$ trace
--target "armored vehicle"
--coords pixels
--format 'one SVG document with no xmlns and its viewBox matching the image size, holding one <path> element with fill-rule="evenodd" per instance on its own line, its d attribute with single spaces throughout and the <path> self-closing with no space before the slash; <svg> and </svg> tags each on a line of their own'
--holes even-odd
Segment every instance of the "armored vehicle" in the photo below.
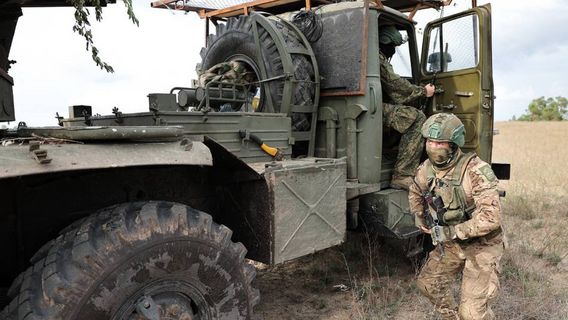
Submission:
<svg viewBox="0 0 568 320">
<path fill-rule="evenodd" d="M 399 0 L 327 3 L 323 1 L 263 0 L 221 8 L 200 6 L 188 1 L 160 1 L 153 6 L 198 12 L 207 23 L 207 39 L 198 68 L 200 79 L 165 93 L 150 93 L 148 111 L 127 114 L 114 109 L 111 115 L 93 115 L 90 105 L 71 105 L 68 118 L 59 118 L 59 127 L 33 128 L 20 123 L 17 128 L 0 130 L 0 242 L 3 246 L 0 273 L 1 319 L 248 319 L 261 296 L 254 286 L 255 270 L 248 259 L 272 265 L 288 261 L 345 242 L 347 231 L 365 227 L 380 235 L 406 242 L 409 256 L 422 251 L 422 239 L 408 210 L 407 192 L 388 187 L 400 136 L 383 128 L 383 94 L 379 74 L 379 30 L 386 24 L 395 26 L 407 38 L 392 61 L 396 71 L 415 84 L 436 80 L 437 94 L 424 104 L 426 115 L 452 111 L 466 126 L 465 150 L 477 152 L 483 160 L 491 162 L 494 100 L 492 71 L 490 5 L 475 6 L 464 12 L 432 21 L 425 29 L 420 61 L 413 17 L 418 9 L 448 5 L 448 1 Z M 64 0 L 10 0 L 0 5 L 0 121 L 15 121 L 8 53 L 21 7 L 64 5 Z M 237 65 L 242 74 L 217 73 L 208 78 L 211 68 Z M 211 23 L 217 30 L 209 34 Z"/>
</svg>

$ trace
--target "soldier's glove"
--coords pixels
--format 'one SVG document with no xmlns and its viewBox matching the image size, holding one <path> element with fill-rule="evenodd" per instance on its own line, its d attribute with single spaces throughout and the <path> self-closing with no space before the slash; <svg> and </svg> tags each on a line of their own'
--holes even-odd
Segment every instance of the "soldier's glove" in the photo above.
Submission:
<svg viewBox="0 0 568 320">
<path fill-rule="evenodd" d="M 437 225 L 430 229 L 431 231 L 431 236 L 433 245 L 437 245 L 447 241 L 453 240 L 457 238 L 454 227 L 452 226 L 441 226 Z"/>
</svg>

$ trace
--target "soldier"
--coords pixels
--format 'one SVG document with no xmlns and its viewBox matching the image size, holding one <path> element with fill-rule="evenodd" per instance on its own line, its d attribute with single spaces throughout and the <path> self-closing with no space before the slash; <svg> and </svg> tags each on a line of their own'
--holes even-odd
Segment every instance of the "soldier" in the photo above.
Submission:
<svg viewBox="0 0 568 320">
<path fill-rule="evenodd" d="M 397 158 L 390 187 L 408 190 L 422 154 L 423 140 L 420 133 L 420 129 L 426 118 L 421 111 L 406 105 L 421 98 L 434 96 L 435 88 L 431 83 L 423 87 L 412 84 L 395 73 L 390 61 L 398 46 L 404 42 L 401 33 L 392 25 L 386 25 L 381 27 L 379 34 L 380 55 L 380 76 L 384 100 L 383 109 L 384 124 L 402 134 Z"/>
<path fill-rule="evenodd" d="M 494 314 L 487 304 L 497 296 L 499 287 L 498 274 L 499 264 L 504 248 L 504 236 L 500 218 L 501 208 L 497 187 L 498 181 L 489 164 L 478 158 L 475 153 L 463 153 L 460 148 L 465 144 L 465 130 L 461 121 L 453 114 L 441 113 L 434 115 L 427 119 L 422 128 L 422 134 L 426 139 L 426 150 L 428 157 L 418 169 L 414 182 L 410 187 L 409 194 L 410 210 L 414 213 L 416 226 L 426 233 L 430 234 L 437 249 L 431 252 L 418 277 L 417 284 L 421 293 L 429 299 L 444 319 L 495 319 Z M 456 304 L 452 291 L 452 285 L 460 272 L 462 277 L 459 309 Z"/>
</svg>

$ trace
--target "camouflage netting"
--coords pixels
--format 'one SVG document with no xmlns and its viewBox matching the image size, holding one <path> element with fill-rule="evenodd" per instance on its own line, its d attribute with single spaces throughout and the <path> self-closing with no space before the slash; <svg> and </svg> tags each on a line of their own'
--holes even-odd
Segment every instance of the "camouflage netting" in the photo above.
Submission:
<svg viewBox="0 0 568 320">
<path fill-rule="evenodd" d="M 248 72 L 246 68 L 244 63 L 235 61 L 230 61 L 226 62 L 219 63 L 208 69 L 199 75 L 199 87 L 205 87 L 210 81 L 216 81 L 228 83 L 232 83 L 240 85 L 246 85 L 253 81 L 254 81 L 254 72 Z"/>
</svg>

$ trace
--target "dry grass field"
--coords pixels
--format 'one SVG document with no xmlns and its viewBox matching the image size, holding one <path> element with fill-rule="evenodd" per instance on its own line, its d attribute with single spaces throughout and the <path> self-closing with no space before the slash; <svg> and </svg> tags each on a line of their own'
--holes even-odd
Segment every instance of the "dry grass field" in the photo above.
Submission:
<svg viewBox="0 0 568 320">
<path fill-rule="evenodd" d="M 502 122 L 495 125 L 500 133 L 494 137 L 493 161 L 512 163 L 511 181 L 501 182 L 508 195 L 503 201 L 504 213 L 503 217 L 509 244 L 501 265 L 501 293 L 493 308 L 499 319 L 514 320 L 568 320 L 568 122 L 549 123 Z M 416 270 L 411 263 L 392 247 L 365 234 L 350 235 L 346 244 L 270 269 L 260 268 L 256 284 L 261 290 L 262 301 L 256 309 L 256 319 L 438 319 L 428 302 L 420 296 L 414 283 Z"/>
<path fill-rule="evenodd" d="M 502 319 L 568 319 L 568 142 L 568 122 L 506 122 L 495 125 L 501 131 L 494 139 L 494 162 L 510 162 L 512 166 L 511 180 L 502 184 L 507 191 L 507 196 L 504 201 L 504 220 L 509 242 L 509 248 L 504 257 L 502 267 L 502 293 L 496 308 Z"/>
</svg>

